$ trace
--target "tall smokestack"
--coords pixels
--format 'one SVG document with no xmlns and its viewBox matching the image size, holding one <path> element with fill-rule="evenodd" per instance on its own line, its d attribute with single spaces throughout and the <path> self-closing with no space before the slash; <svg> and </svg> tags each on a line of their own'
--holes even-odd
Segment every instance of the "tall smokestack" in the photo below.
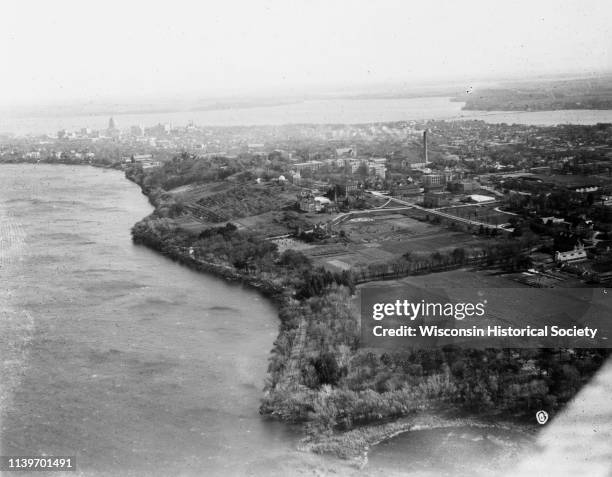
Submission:
<svg viewBox="0 0 612 477">
<path fill-rule="evenodd" d="M 428 160 L 428 150 L 427 135 L 427 131 L 426 129 L 423 133 L 423 141 L 424 157 L 424 161 L 426 165 L 429 161 Z"/>
</svg>

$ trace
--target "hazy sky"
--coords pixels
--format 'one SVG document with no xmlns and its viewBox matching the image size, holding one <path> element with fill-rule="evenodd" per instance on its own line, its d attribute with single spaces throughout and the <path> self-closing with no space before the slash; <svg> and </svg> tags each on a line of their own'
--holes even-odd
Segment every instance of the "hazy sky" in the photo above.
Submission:
<svg viewBox="0 0 612 477">
<path fill-rule="evenodd" d="M 3 63 L 0 78 L 0 104 L 78 99 L 99 101 L 114 97 L 199 94 L 205 95 L 301 90 L 327 84 L 363 84 L 373 82 L 412 82 L 416 80 L 559 72 L 612 70 L 612 0 L 446 1 L 325 0 L 231 1 L 114 1 L 54 1 L 1 0 L 0 5 L 0 57 Z"/>
</svg>

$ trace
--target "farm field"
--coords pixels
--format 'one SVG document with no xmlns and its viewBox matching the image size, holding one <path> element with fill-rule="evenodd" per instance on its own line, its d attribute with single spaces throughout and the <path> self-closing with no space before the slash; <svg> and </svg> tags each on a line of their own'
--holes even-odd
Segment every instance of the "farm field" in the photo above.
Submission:
<svg viewBox="0 0 612 477">
<path fill-rule="evenodd" d="M 408 252 L 430 252 L 438 250 L 452 249 L 459 246 L 476 246 L 489 239 L 459 231 L 454 231 L 429 222 L 417 220 L 402 214 L 398 213 L 386 215 L 355 219 L 344 223 L 341 228 L 354 244 L 375 244 L 385 251 L 394 255 L 398 255 Z"/>
<path fill-rule="evenodd" d="M 359 243 L 369 243 L 373 242 L 378 243 L 382 240 L 409 237 L 428 236 L 440 232 L 440 227 L 432 224 L 413 219 L 402 214 L 396 213 L 397 214 L 379 215 L 365 218 L 356 218 L 343 223 L 340 228 L 352 242 Z"/>
<path fill-rule="evenodd" d="M 402 214 L 392 214 L 353 219 L 342 224 L 340 228 L 351 242 L 347 244 L 327 245 L 314 246 L 304 252 L 317 264 L 335 272 L 350 268 L 363 267 L 375 263 L 389 262 L 398 257 L 408 252 L 416 254 L 452 250 L 458 247 L 477 248 L 494 239 L 453 230 L 434 224 L 417 220 Z"/>
<path fill-rule="evenodd" d="M 372 263 L 376 263 L 385 262 L 393 259 L 394 255 L 386 251 L 379 247 L 366 247 L 362 245 L 349 244 L 346 248 L 342 249 L 320 251 L 318 246 L 303 252 L 312 259 L 316 266 L 321 266 L 331 271 L 340 271 L 360 267 L 364 267 Z"/>
</svg>

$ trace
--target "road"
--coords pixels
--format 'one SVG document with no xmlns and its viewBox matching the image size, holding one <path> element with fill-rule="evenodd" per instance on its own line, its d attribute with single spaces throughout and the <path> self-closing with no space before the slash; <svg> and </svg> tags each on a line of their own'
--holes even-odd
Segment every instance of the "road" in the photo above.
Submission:
<svg viewBox="0 0 612 477">
<path fill-rule="evenodd" d="M 504 225 L 494 225 L 476 220 L 459 217 L 442 211 L 438 209 L 429 209 L 395 198 L 383 194 L 375 191 L 369 191 L 373 196 L 396 202 L 410 208 L 422 211 L 426 213 L 458 222 L 478 227 L 482 226 L 482 227 L 490 229 L 495 229 L 499 231 L 512 232 L 512 228 L 505 227 Z"/>
</svg>

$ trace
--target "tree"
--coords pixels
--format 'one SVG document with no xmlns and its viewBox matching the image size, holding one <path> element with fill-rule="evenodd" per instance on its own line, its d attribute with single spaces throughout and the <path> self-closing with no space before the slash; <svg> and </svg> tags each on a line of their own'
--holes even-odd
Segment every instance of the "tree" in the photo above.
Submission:
<svg viewBox="0 0 612 477">
<path fill-rule="evenodd" d="M 457 263 L 464 263 L 466 258 L 466 253 L 464 248 L 454 248 L 452 252 L 452 257 L 454 262 Z"/>
<path fill-rule="evenodd" d="M 294 270 L 307 269 L 311 269 L 311 260 L 305 255 L 302 252 L 291 249 L 287 249 L 286 251 L 281 254 L 279 262 L 280 265 Z"/>
<path fill-rule="evenodd" d="M 337 363 L 336 359 L 332 353 L 326 352 L 311 361 L 316 371 L 320 385 L 328 384 L 332 385 L 336 385 L 342 376 L 342 372 Z"/>
</svg>

